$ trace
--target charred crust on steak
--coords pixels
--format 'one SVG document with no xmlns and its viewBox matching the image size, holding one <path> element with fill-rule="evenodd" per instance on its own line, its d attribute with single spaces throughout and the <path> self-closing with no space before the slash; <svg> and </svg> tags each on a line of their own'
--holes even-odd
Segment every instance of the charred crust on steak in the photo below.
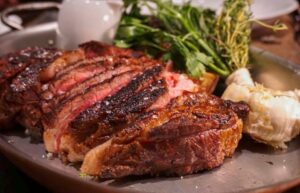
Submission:
<svg viewBox="0 0 300 193">
<path fill-rule="evenodd" d="M 103 144 L 96 147 L 89 152 L 85 158 L 81 170 L 91 175 L 98 175 L 102 178 L 119 178 L 130 175 L 142 175 L 146 174 L 155 175 L 182 175 L 191 174 L 202 170 L 215 168 L 222 164 L 225 157 L 231 156 L 241 137 L 242 123 L 234 111 L 226 107 L 225 103 L 219 98 L 203 93 L 198 93 L 194 94 L 186 94 L 173 100 L 171 104 L 166 108 L 149 112 L 140 117 L 116 134 L 108 141 Z"/>
<path fill-rule="evenodd" d="M 61 54 L 61 52 L 56 49 L 52 48 L 51 48 L 30 47 L 14 53 L 12 53 L 8 54 L 2 57 L 0 61 L 0 71 L 2 75 L 2 78 L 0 79 L 0 83 L 6 80 L 15 76 L 19 73 L 23 71 L 26 67 L 33 65 L 36 65 L 36 63 L 46 63 L 50 61 Z"/>
<path fill-rule="evenodd" d="M 43 122 L 47 125 L 51 125 L 55 124 L 55 121 L 53 120 L 57 119 L 57 115 L 64 110 L 65 106 L 70 105 L 68 106 L 73 106 L 72 102 L 77 99 L 81 99 L 79 98 L 85 99 L 82 97 L 89 93 L 93 94 L 92 92 L 96 91 L 97 90 L 101 90 L 102 87 L 118 79 L 118 77 L 122 77 L 124 75 L 132 75 L 138 73 L 135 71 L 128 71 L 130 72 L 125 72 L 118 75 L 112 77 L 98 84 L 92 86 L 88 88 L 81 94 L 76 95 L 63 101 L 61 101 L 60 105 L 55 109 L 54 109 L 50 112 L 45 114 L 43 120 Z"/>
<path fill-rule="evenodd" d="M 115 108 L 110 110 L 110 113 L 107 113 L 108 110 L 102 110 L 103 113 L 101 118 L 97 118 L 99 119 L 93 123 L 93 121 L 85 124 L 86 127 L 88 123 L 89 130 L 83 129 L 85 127 L 70 127 L 71 133 L 76 139 L 78 143 L 83 141 L 83 139 L 86 141 L 83 143 L 91 147 L 91 144 L 97 144 L 100 138 L 103 144 L 104 139 L 108 140 L 110 136 L 117 131 L 122 129 L 123 125 L 131 121 L 129 119 L 134 119 L 138 114 L 136 113 L 141 113 L 147 109 L 160 95 L 167 91 L 165 87 L 158 88 L 159 86 L 166 86 L 161 84 L 164 81 L 157 81 L 152 85 L 144 90 L 134 95 L 126 102 L 120 104 Z M 154 84 L 157 88 L 157 89 L 150 91 Z M 103 106 L 108 101 L 103 101 L 102 104 Z M 160 85 L 155 84 L 159 82 Z M 146 97 L 149 99 L 145 100 L 145 98 Z"/>
<path fill-rule="evenodd" d="M 0 61 L 0 72 L 4 74 L 4 78 L 6 78 L 6 86 L 5 92 L 1 93 L 2 97 L 0 102 L 2 107 L 8 107 L 9 113 L 0 110 L 0 114 L 6 114 L 6 119 L 10 121 L 12 125 L 17 122 L 27 128 L 30 129 L 34 128 L 32 133 L 36 136 L 40 136 L 41 126 L 40 122 L 38 117 L 30 116 L 35 114 L 31 110 L 37 107 L 40 100 L 38 94 L 40 90 L 40 83 L 38 79 L 39 72 L 48 65 L 54 60 L 62 54 L 62 52 L 56 49 L 52 48 L 44 48 L 34 47 L 32 48 L 27 48 L 18 52 L 6 55 Z M 4 65 L 1 61 L 6 63 Z M 34 112 L 39 111 L 35 109 Z"/>
<path fill-rule="evenodd" d="M 46 150 L 59 155 L 66 162 L 84 161 L 81 170 L 90 175 L 98 175 L 102 178 L 119 178 L 130 175 L 182 175 L 194 173 L 202 170 L 214 168 L 222 164 L 224 158 L 232 155 L 241 137 L 242 127 L 242 119 L 248 115 L 250 109 L 248 105 L 242 102 L 238 103 L 223 100 L 207 93 L 213 90 L 218 79 L 216 75 L 210 75 L 203 80 L 192 80 L 186 75 L 172 71 L 171 66 L 156 60 L 147 57 L 143 53 L 91 41 L 83 44 L 76 50 L 65 52 L 35 47 L 26 49 L 0 58 L 0 123 L 1 127 L 9 121 L 18 123 L 29 129 L 29 133 L 33 136 L 39 137 L 43 134 Z"/>
<path fill-rule="evenodd" d="M 71 127 L 77 128 L 84 127 L 87 123 L 90 127 L 93 123 L 97 123 L 98 119 L 99 118 L 105 114 L 110 114 L 109 112 L 113 113 L 113 109 L 123 102 L 124 102 L 140 87 L 142 87 L 144 82 L 149 82 L 148 79 L 151 80 L 153 79 L 153 76 L 157 75 L 162 72 L 162 67 L 160 66 L 155 66 L 145 71 L 144 71 L 139 75 L 138 75 L 132 79 L 132 80 L 129 84 L 114 95 L 110 97 L 108 97 L 102 101 L 98 103 L 97 103 L 92 107 L 81 113 L 75 120 L 71 122 Z"/>
<path fill-rule="evenodd" d="M 239 118 L 244 119 L 246 119 L 250 110 L 250 108 L 248 104 L 242 101 L 238 102 L 228 101 L 230 100 L 225 100 L 224 102 L 225 106 L 233 110 L 239 117 Z"/>
</svg>

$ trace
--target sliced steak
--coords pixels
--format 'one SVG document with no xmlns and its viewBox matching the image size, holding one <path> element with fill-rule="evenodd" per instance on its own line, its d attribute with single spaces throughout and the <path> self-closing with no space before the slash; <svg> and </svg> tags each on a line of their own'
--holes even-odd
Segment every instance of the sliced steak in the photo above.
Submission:
<svg viewBox="0 0 300 193">
<path fill-rule="evenodd" d="M 43 101 L 42 102 L 42 107 L 44 112 L 48 112 L 57 107 L 62 101 L 74 96 L 85 92 L 85 90 L 92 86 L 121 73 L 132 70 L 136 70 L 144 68 L 148 66 L 153 66 L 154 61 L 148 58 L 144 57 L 138 60 L 134 58 L 107 57 L 106 57 L 102 57 L 101 62 L 99 59 L 97 63 L 90 63 L 90 59 L 81 61 L 82 65 L 69 72 L 60 75 L 48 83 L 43 86 L 47 89 L 42 94 Z M 94 73 L 88 70 L 91 66 L 95 69 Z M 85 71 L 82 73 L 78 72 L 81 70 Z M 67 91 L 65 85 L 67 84 L 68 89 Z M 83 63 L 87 60 L 87 64 Z M 60 87 L 63 85 L 63 89 Z M 138 63 L 141 61 L 143 63 Z M 62 84 L 60 83 L 66 83 L 66 84 Z M 63 92 L 58 92 L 63 90 Z M 81 80 L 86 79 L 83 81 Z"/>
<path fill-rule="evenodd" d="M 43 95 L 48 96 L 43 98 L 47 99 L 50 94 L 54 97 L 58 95 L 63 95 L 77 85 L 94 76 L 105 71 L 107 69 L 101 64 L 96 64 L 93 63 L 89 64 L 85 64 L 76 68 L 68 73 L 64 74 L 63 75 L 58 77 L 47 85 L 48 89 Z"/>
<path fill-rule="evenodd" d="M 81 113 L 78 117 L 71 122 L 70 127 L 66 133 L 62 137 L 59 153 L 64 155 L 69 161 L 82 161 L 85 154 L 91 147 L 87 143 L 83 143 L 85 139 L 98 130 L 102 133 L 112 134 L 113 130 L 108 123 L 112 122 L 110 115 L 115 115 L 121 105 L 130 101 L 132 105 L 132 99 L 140 95 L 143 91 L 145 92 L 144 88 L 148 88 L 155 79 L 162 71 L 163 67 L 159 65 L 147 69 L 137 76 L 133 78 L 131 82 L 126 86 L 123 87 L 120 91 L 115 94 L 111 96 L 106 98 L 102 101 L 97 102 L 93 107 L 89 108 Z M 149 100 L 149 102 L 144 104 L 145 109 L 147 104 L 149 106 L 153 103 Z M 125 121 L 118 120 L 114 119 L 119 125 Z M 128 110 L 133 110 L 128 107 L 127 111 Z M 76 126 L 76 128 L 72 128 L 72 126 Z M 153 95 L 152 99 L 156 98 Z M 142 105 L 140 105 L 140 111 L 141 109 Z M 135 110 L 137 110 L 137 105 Z M 88 130 L 85 128 L 89 128 Z"/>
<path fill-rule="evenodd" d="M 150 85 L 153 80 L 155 80 L 155 77 L 159 75 L 162 71 L 162 67 L 159 65 L 146 70 L 141 74 L 136 77 L 129 83 L 127 87 L 122 88 L 116 95 L 112 96 L 106 100 L 102 102 L 97 103 L 92 107 L 83 112 L 71 123 L 72 127 L 77 128 L 85 128 L 88 124 L 91 128 L 93 124 L 94 125 L 97 125 L 99 121 L 99 117 L 100 119 L 104 118 L 102 116 L 106 114 L 111 114 L 114 108 L 118 107 L 120 104 L 126 102 L 139 88 L 144 86 L 145 85 Z"/>
<path fill-rule="evenodd" d="M 144 71 L 144 73 L 138 76 L 129 83 L 127 87 L 122 88 L 119 92 L 109 98 L 97 103 L 92 107 L 83 112 L 75 119 L 70 124 L 69 132 L 66 133 L 62 138 L 61 148 L 60 151 L 68 161 L 81 161 L 88 150 L 107 140 L 116 132 L 130 122 L 134 121 L 139 115 L 155 108 L 163 108 L 174 98 L 181 95 L 185 92 L 195 92 L 199 90 L 198 86 L 194 82 L 184 75 L 167 71 L 165 66 L 159 65 Z M 161 103 L 161 98 L 165 98 L 164 103 Z"/>
<path fill-rule="evenodd" d="M 73 64 L 77 64 L 80 65 L 80 61 L 85 59 L 85 52 L 80 49 L 77 50 L 64 52 L 62 56 L 58 58 L 54 61 L 46 68 L 42 70 L 39 76 L 40 81 L 44 82 L 48 82 L 49 81 L 56 76 L 60 72 L 61 74 L 63 70 L 64 73 L 64 69 L 68 69 L 66 68 L 70 66 L 76 66 Z"/>
<path fill-rule="evenodd" d="M 40 80 L 44 82 L 48 82 L 56 76 L 58 76 L 64 73 L 72 70 L 78 66 L 82 64 L 82 62 L 86 63 L 86 59 L 91 60 L 89 61 L 93 62 L 93 60 L 99 61 L 103 57 L 111 57 L 118 56 L 116 57 L 138 58 L 144 56 L 141 52 L 137 52 L 129 49 L 124 49 L 94 41 L 92 41 L 80 45 L 78 49 L 73 51 L 65 52 L 63 56 L 54 61 L 54 62 L 41 72 L 40 76 Z"/>
<path fill-rule="evenodd" d="M 120 51 L 114 51 L 114 47 L 94 42 L 90 42 L 78 49 L 73 51 L 66 52 L 61 56 L 55 59 L 51 64 L 39 69 L 39 80 L 45 85 L 37 87 L 40 89 L 35 93 L 25 93 L 25 95 L 30 95 L 35 94 L 36 98 L 35 102 L 23 108 L 18 119 L 22 124 L 29 128 L 29 132 L 35 134 L 41 132 L 43 127 L 40 121 L 42 114 L 40 107 L 42 103 L 42 109 L 48 108 L 48 112 L 57 107 L 59 103 L 61 103 L 79 94 L 77 86 L 86 81 L 101 73 L 103 73 L 109 69 L 108 66 L 112 66 L 112 64 L 117 64 L 112 57 L 114 56 L 119 60 L 119 58 L 125 56 L 125 52 Z M 54 99 L 46 102 L 41 101 L 41 89 L 43 90 L 42 98 L 49 97 L 53 97 Z M 85 84 L 86 86 L 83 92 L 93 86 Z M 131 50 L 126 51 L 128 58 Z M 109 54 L 113 51 L 114 52 L 113 56 Z M 54 105 L 50 109 L 48 105 Z M 93 52 L 93 56 L 91 56 L 91 52 Z M 34 98 L 30 96 L 30 100 Z M 114 75 L 118 73 L 111 73 Z M 119 73 L 122 73 L 121 69 Z"/>
<path fill-rule="evenodd" d="M 35 47 L 33 48 L 27 48 L 18 52 L 13 54 L 9 54 L 5 56 L 1 59 L 2 61 L 6 60 L 6 64 L 2 65 L 1 63 L 0 67 L 6 78 L 10 77 L 3 83 L 2 88 L 0 105 L 1 107 L 0 112 L 1 122 L 15 123 L 16 116 L 18 116 L 17 120 L 22 125 L 27 128 L 32 128 L 34 124 L 23 124 L 23 117 L 27 118 L 32 113 L 24 109 L 29 109 L 25 106 L 39 102 L 39 99 L 37 95 L 40 89 L 40 83 L 38 79 L 39 72 L 48 65 L 56 58 L 61 55 L 61 51 L 55 49 L 49 48 L 41 48 Z M 5 128 L 7 125 L 1 124 L 1 128 Z M 13 126 L 15 124 L 9 124 Z M 30 121 L 26 122 L 29 123 Z"/>
<path fill-rule="evenodd" d="M 137 71 L 130 71 L 132 72 L 127 72 L 120 75 L 90 88 L 82 95 L 78 95 L 73 98 L 68 100 L 61 104 L 60 108 L 52 112 L 45 115 L 43 120 L 44 130 L 45 128 L 44 136 L 44 140 L 47 151 L 51 152 L 55 152 L 59 149 L 60 143 L 60 139 L 62 135 L 68 127 L 69 123 L 79 115 L 83 111 L 87 109 L 96 103 L 96 102 L 101 101 L 106 97 L 110 95 L 113 95 L 129 83 L 134 76 L 139 72 Z"/>
<path fill-rule="evenodd" d="M 0 60 L 0 83 L 1 83 L 15 76 L 19 73 L 21 72 L 27 67 L 33 64 L 42 62 L 46 62 L 53 59 L 58 53 L 56 49 L 48 48 L 33 47 L 29 47 L 14 53 L 12 53 L 2 56 Z"/>
<path fill-rule="evenodd" d="M 130 175 L 158 174 L 177 175 L 184 175 L 194 173 L 202 170 L 215 168 L 223 163 L 224 158 L 232 155 L 241 137 L 242 127 L 242 121 L 238 118 L 237 114 L 225 105 L 223 100 L 208 94 L 202 93 L 191 94 L 191 93 L 176 98 L 165 108 L 149 112 L 141 116 L 106 142 L 89 151 L 84 160 L 81 171 L 89 175 L 98 176 L 101 178 L 119 178 Z"/>
<path fill-rule="evenodd" d="M 81 45 L 76 51 L 61 52 L 54 49 L 30 48 L 13 54 L 9 54 L 0 59 L 0 127 L 6 126 L 10 122 L 17 122 L 29 129 L 29 131 L 37 136 L 43 132 L 43 137 L 47 151 L 60 154 L 63 159 L 73 162 L 85 160 L 81 170 L 91 175 L 98 175 L 102 178 L 117 178 L 129 175 L 158 174 L 187 174 L 215 167 L 221 164 L 225 156 L 230 156 L 233 152 L 241 135 L 241 118 L 246 117 L 250 108 L 243 103 L 233 103 L 229 101 L 225 101 L 201 92 L 212 92 L 218 77 L 214 76 L 204 76 L 203 80 L 193 80 L 182 74 L 172 71 L 171 66 L 150 58 L 139 52 L 127 49 L 122 49 L 93 41 Z"/>
</svg>

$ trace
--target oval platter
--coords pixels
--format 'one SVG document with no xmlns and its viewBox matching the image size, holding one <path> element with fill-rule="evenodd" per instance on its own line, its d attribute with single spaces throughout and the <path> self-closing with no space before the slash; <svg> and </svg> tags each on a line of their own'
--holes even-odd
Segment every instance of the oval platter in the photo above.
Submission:
<svg viewBox="0 0 300 193">
<path fill-rule="evenodd" d="M 101 181 L 80 175 L 76 165 L 65 165 L 59 160 L 55 158 L 48 158 L 44 149 L 43 144 L 35 144 L 30 142 L 29 138 L 24 135 L 23 129 L 16 129 L 16 130 L 0 134 L 0 151 L 17 166 L 26 173 L 40 183 L 57 192 L 70 192 L 74 193 L 89 192 L 98 193 L 103 192 L 107 193 L 144 192 L 168 193 L 225 192 L 269 192 L 285 190 L 300 183 L 300 137 L 298 137 L 288 144 L 288 149 L 284 151 L 277 151 L 265 145 L 257 143 L 252 140 L 248 137 L 244 136 L 232 158 L 227 158 L 222 166 L 210 171 L 206 171 L 191 175 L 180 177 L 151 177 L 147 176 L 137 177 L 132 177 L 116 180 Z M 251 48 L 252 62 L 251 71 L 255 80 L 269 87 L 284 90 L 300 88 L 300 66 L 291 63 L 286 60 L 264 51 L 257 48 Z M 0 55 L 29 46 L 44 46 L 55 45 L 55 32 L 57 25 L 56 23 L 49 23 L 0 36 Z"/>
</svg>

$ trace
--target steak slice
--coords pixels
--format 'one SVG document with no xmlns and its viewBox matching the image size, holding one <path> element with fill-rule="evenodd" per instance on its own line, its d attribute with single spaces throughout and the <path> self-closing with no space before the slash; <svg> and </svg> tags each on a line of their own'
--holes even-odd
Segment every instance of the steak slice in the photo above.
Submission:
<svg viewBox="0 0 300 193">
<path fill-rule="evenodd" d="M 79 94 L 84 94 L 78 92 L 77 86 L 99 74 L 107 71 L 109 66 L 117 66 L 116 63 L 112 57 L 114 56 L 117 60 L 126 55 L 127 57 L 132 56 L 133 51 L 127 50 L 128 51 L 118 49 L 112 46 L 107 45 L 95 42 L 91 42 L 85 44 L 78 49 L 77 50 L 65 52 L 48 65 L 43 68 L 39 74 L 39 83 L 47 83 L 39 87 L 39 92 L 35 93 L 38 97 L 33 104 L 24 107 L 18 119 L 22 124 L 29 128 L 29 132 L 35 134 L 40 134 L 43 128 L 40 120 L 42 115 L 41 108 L 41 103 L 44 111 L 43 113 L 48 112 L 57 107 L 59 103 L 66 101 Z M 87 83 L 84 90 L 82 92 L 93 86 Z M 45 100 L 41 101 L 41 88 L 43 91 L 42 98 L 49 97 Z M 110 53 L 114 52 L 113 56 Z M 121 69 L 119 74 L 123 71 Z M 55 100 L 48 100 L 52 98 Z M 115 75 L 119 73 L 113 73 Z M 54 104 L 54 106 L 50 106 Z"/>
<path fill-rule="evenodd" d="M 73 162 L 74 161 L 82 161 L 87 151 L 109 139 L 113 134 L 121 129 L 130 122 L 135 120 L 139 115 L 153 109 L 163 108 L 174 98 L 181 95 L 185 92 L 197 92 L 200 87 L 185 75 L 168 71 L 165 66 L 161 65 L 158 62 L 158 65 L 144 71 L 144 73 L 138 76 L 129 83 L 127 87 L 122 88 L 118 93 L 104 100 L 97 103 L 92 107 L 84 111 L 70 123 L 68 132 L 61 137 L 61 141 L 60 152 L 66 160 Z M 164 99 L 162 103 L 161 97 Z"/>
<path fill-rule="evenodd" d="M 156 175 L 160 174 L 175 175 L 184 175 L 194 173 L 202 170 L 215 168 L 222 164 L 225 157 L 231 157 L 241 137 L 242 129 L 242 121 L 232 109 L 227 107 L 221 99 L 205 93 L 189 93 L 179 97 L 174 100 L 165 108 L 149 112 L 141 116 L 135 121 L 119 132 L 115 134 L 112 138 L 88 152 L 81 167 L 81 171 L 89 175 L 98 176 L 101 178 L 119 178 L 130 175 L 142 175 L 147 174 Z"/>
<path fill-rule="evenodd" d="M 23 117 L 31 116 L 29 115 L 32 113 L 26 110 L 21 110 L 27 105 L 32 105 L 35 103 L 39 102 L 37 94 L 40 89 L 40 84 L 38 79 L 38 75 L 41 69 L 45 68 L 48 65 L 56 58 L 61 55 L 61 51 L 55 49 L 49 48 L 43 48 L 36 47 L 32 48 L 27 48 L 16 53 L 6 55 L 0 61 L 6 61 L 6 63 L 0 66 L 1 70 L 5 75 L 6 81 L 1 83 L 2 84 L 1 89 L 0 105 L 1 107 L 0 111 L 1 123 L 1 128 L 5 128 L 14 126 L 16 116 L 18 116 L 17 121 L 27 128 L 34 127 L 35 123 L 29 124 L 23 124 Z M 11 124 L 4 124 L 4 122 L 9 123 Z"/>
<path fill-rule="evenodd" d="M 103 119 L 103 115 L 110 114 L 112 114 L 113 109 L 117 107 L 122 103 L 126 102 L 134 93 L 145 86 L 150 85 L 153 80 L 155 80 L 155 77 L 159 75 L 162 71 L 162 66 L 158 65 L 144 71 L 130 82 L 127 87 L 122 88 L 116 95 L 112 96 L 106 100 L 102 102 L 102 101 L 97 103 L 92 107 L 83 112 L 71 123 L 72 127 L 76 128 L 80 128 L 84 129 L 87 125 L 90 127 L 94 127 L 91 125 L 97 125 L 99 121 L 99 119 Z"/>
<path fill-rule="evenodd" d="M 113 77 L 121 74 L 127 72 L 134 70 L 138 70 L 129 66 L 121 66 L 113 70 L 109 70 L 104 73 L 97 74 L 97 75 L 81 83 L 75 87 L 73 88 L 68 92 L 64 93 L 64 94 L 51 99 L 49 96 L 44 95 L 44 97 L 48 97 L 48 99 L 50 98 L 50 100 L 42 102 L 42 106 L 43 112 L 47 113 L 58 107 L 62 101 L 65 101 L 74 97 L 77 95 L 83 94 L 87 89 Z"/>
<path fill-rule="evenodd" d="M 111 114 L 114 114 L 116 108 L 127 101 L 131 99 L 134 94 L 145 87 L 149 86 L 162 71 L 162 66 L 158 65 L 145 70 L 131 80 L 131 81 L 128 85 L 123 87 L 120 91 L 115 94 L 111 96 L 106 98 L 102 101 L 97 102 L 93 107 L 89 108 L 84 111 L 75 119 L 70 123 L 70 127 L 68 131 L 61 137 L 60 154 L 62 154 L 70 161 L 82 161 L 85 154 L 91 147 L 87 147 L 85 143 L 81 143 L 92 134 L 98 130 L 106 130 L 102 132 L 111 132 L 114 130 L 107 123 L 110 121 L 106 118 Z M 102 127 L 98 128 L 100 124 L 106 125 L 106 129 Z M 72 126 L 76 126 L 79 129 L 73 129 Z M 120 119 L 117 124 L 121 124 Z M 89 128 L 88 130 L 85 128 Z"/>
<path fill-rule="evenodd" d="M 93 61 L 94 60 L 99 61 L 105 56 L 109 57 L 113 57 L 118 56 L 116 57 L 138 58 L 144 56 L 141 52 L 134 51 L 129 49 L 123 49 L 113 46 L 94 41 L 92 41 L 79 45 L 80 48 L 76 50 L 65 52 L 61 57 L 54 61 L 54 62 L 41 72 L 40 77 L 41 82 L 47 82 L 56 77 L 66 72 L 71 71 L 75 68 L 82 64 L 83 62 L 86 63 L 86 59 Z"/>
<path fill-rule="evenodd" d="M 19 73 L 21 72 L 27 67 L 33 64 L 42 62 L 45 63 L 48 61 L 53 59 L 59 53 L 56 49 L 52 48 L 30 47 L 24 49 L 17 52 L 8 54 L 1 57 L 0 62 L 0 84 L 5 81 L 15 76 Z"/>
<path fill-rule="evenodd" d="M 44 134 L 44 140 L 47 151 L 52 152 L 58 152 L 60 145 L 60 139 L 63 134 L 66 130 L 68 128 L 69 122 L 76 118 L 81 112 L 87 109 L 96 103 L 96 102 L 101 101 L 109 95 L 113 95 L 129 83 L 134 76 L 139 73 L 136 71 L 131 71 L 122 74 L 104 82 L 89 88 L 84 94 L 76 96 L 62 103 L 60 107 L 54 111 L 45 115 L 43 119 L 43 123 L 45 131 Z"/>
<path fill-rule="evenodd" d="M 63 75 L 59 77 L 49 84 L 49 89 L 53 95 L 61 95 L 67 92 L 73 88 L 73 87 L 82 82 L 96 75 L 105 71 L 105 67 L 101 64 L 97 63 L 96 64 L 92 63 L 93 64 L 79 66 L 70 72 Z"/>
<path fill-rule="evenodd" d="M 54 61 L 46 68 L 42 70 L 39 76 L 39 79 L 43 82 L 47 82 L 54 78 L 59 72 L 62 73 L 67 69 L 71 66 L 77 66 L 74 64 L 76 64 L 80 65 L 81 63 L 79 62 L 85 59 L 85 54 L 83 50 L 79 49 L 76 50 L 64 52 L 62 56 L 58 58 Z"/>
<path fill-rule="evenodd" d="M 90 63 L 91 59 L 84 60 L 80 61 L 81 65 L 68 72 L 59 75 L 54 79 L 48 83 L 42 86 L 46 89 L 42 94 L 43 102 L 43 106 L 44 112 L 48 112 L 47 108 L 52 107 L 56 108 L 56 105 L 60 103 L 62 100 L 83 92 L 90 87 L 110 77 L 126 71 L 144 68 L 144 67 L 153 65 L 153 61 L 146 57 L 138 59 L 144 62 L 138 66 L 137 60 L 133 58 L 122 58 L 115 56 L 117 57 L 101 57 L 97 57 L 95 63 Z M 91 68 L 95 70 L 90 71 Z"/>
</svg>

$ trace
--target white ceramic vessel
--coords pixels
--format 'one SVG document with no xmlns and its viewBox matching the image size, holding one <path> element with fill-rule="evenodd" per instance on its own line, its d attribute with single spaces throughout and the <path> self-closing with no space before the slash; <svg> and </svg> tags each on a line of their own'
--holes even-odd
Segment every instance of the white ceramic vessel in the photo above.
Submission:
<svg viewBox="0 0 300 193">
<path fill-rule="evenodd" d="M 114 37 L 119 21 L 121 17 L 123 6 L 122 0 L 64 0 L 61 6 L 58 18 L 58 27 L 57 31 L 58 47 L 66 49 L 71 49 L 76 47 L 80 43 L 92 40 L 97 40 L 108 43 L 111 43 Z"/>
</svg>

